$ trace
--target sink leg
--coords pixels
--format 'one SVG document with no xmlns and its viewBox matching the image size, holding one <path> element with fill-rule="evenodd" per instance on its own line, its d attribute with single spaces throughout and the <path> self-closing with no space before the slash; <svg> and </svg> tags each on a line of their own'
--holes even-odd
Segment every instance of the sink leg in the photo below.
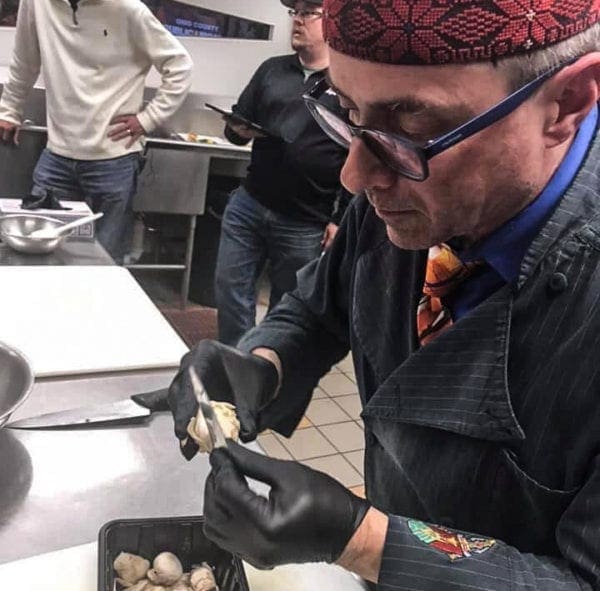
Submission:
<svg viewBox="0 0 600 591">
<path fill-rule="evenodd" d="M 192 260 L 195 236 L 196 220 L 196 215 L 189 215 L 189 224 L 188 235 L 186 243 L 185 265 L 181 288 L 181 309 L 185 310 L 187 306 L 190 283 Z"/>
</svg>

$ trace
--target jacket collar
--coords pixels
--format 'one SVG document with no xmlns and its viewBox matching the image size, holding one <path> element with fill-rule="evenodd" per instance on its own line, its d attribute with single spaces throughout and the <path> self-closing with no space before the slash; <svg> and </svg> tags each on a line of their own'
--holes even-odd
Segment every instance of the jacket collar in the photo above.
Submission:
<svg viewBox="0 0 600 591">
<path fill-rule="evenodd" d="M 600 204 L 598 200 L 598 178 L 600 174 L 600 138 L 597 128 L 595 138 L 591 144 L 582 166 L 575 179 L 559 203 L 554 213 L 532 242 L 522 261 L 518 281 L 519 290 L 534 273 L 548 253 L 557 242 L 564 242 L 591 234 L 600 235 Z"/>
<path fill-rule="evenodd" d="M 536 268 L 546 259 L 548 265 L 557 268 L 575 253 L 583 242 L 600 249 L 600 211 L 598 179 L 600 175 L 600 139 L 596 136 L 581 169 L 552 216 L 531 244 L 522 263 L 518 287 L 504 286 L 425 347 L 418 349 L 390 374 L 367 403 L 362 414 L 366 421 L 370 418 L 388 421 L 402 422 L 440 429 L 476 438 L 507 443 L 523 440 L 526 436 L 513 411 L 508 386 L 508 366 L 512 304 L 517 292 L 528 279 L 533 279 Z"/>
<path fill-rule="evenodd" d="M 463 317 L 449 330 L 443 332 L 428 345 L 417 350 L 385 380 L 366 405 L 362 416 L 420 425 L 449 431 L 476 438 L 497 441 L 516 441 L 524 439 L 524 433 L 515 416 L 510 401 L 507 380 L 507 368 L 512 296 L 509 286 L 505 286 L 468 314 Z"/>
</svg>

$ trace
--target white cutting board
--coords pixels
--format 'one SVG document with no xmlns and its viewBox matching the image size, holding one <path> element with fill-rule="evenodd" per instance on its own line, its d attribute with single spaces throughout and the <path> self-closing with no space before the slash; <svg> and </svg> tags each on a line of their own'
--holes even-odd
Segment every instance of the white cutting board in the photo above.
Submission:
<svg viewBox="0 0 600 591">
<path fill-rule="evenodd" d="M 0 589 L 4 590 L 17 589 L 21 591 L 97 591 L 97 543 L 94 542 L 13 562 L 0 565 Z"/>
<path fill-rule="evenodd" d="M 97 543 L 91 543 L 0 565 L 0 589 L 5 590 L 14 589 L 20 591 L 97 591 Z M 337 566 L 322 564 L 307 564 L 303 565 L 289 565 L 262 572 L 245 564 L 250 591 L 312 591 L 319 589 L 330 591 L 364 591 L 368 588 L 357 577 Z"/>
<path fill-rule="evenodd" d="M 58 376 L 122 370 L 176 367 L 188 349 L 166 320 L 127 270 L 119 267 L 87 266 L 0 266 L 0 340 L 17 347 L 26 355 L 32 364 L 36 377 Z"/>
</svg>

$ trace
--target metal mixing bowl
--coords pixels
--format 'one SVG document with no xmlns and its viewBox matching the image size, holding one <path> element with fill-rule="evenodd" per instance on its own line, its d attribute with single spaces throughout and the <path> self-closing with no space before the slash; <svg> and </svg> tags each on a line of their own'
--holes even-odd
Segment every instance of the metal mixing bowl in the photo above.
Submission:
<svg viewBox="0 0 600 591">
<path fill-rule="evenodd" d="M 64 235 L 54 238 L 33 238 L 28 235 L 34 231 L 42 229 L 58 228 L 65 223 L 53 218 L 36 215 L 24 214 L 16 214 L 0 217 L 0 236 L 5 243 L 15 250 L 27 254 L 44 254 L 53 252 L 68 235 Z"/>
<path fill-rule="evenodd" d="M 2 427 L 8 420 L 13 411 L 24 402 L 29 395 L 32 389 L 34 381 L 34 376 L 30 365 L 24 355 L 13 347 L 0 342 L 0 427 Z"/>
</svg>

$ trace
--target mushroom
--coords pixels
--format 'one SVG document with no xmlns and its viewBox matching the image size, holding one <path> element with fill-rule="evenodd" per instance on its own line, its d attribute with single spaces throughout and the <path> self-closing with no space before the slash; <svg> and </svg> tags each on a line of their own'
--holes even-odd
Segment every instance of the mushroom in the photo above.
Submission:
<svg viewBox="0 0 600 591">
<path fill-rule="evenodd" d="M 191 575 L 192 574 L 188 572 L 183 574 L 179 582 L 183 582 L 185 585 L 189 586 L 191 585 L 190 581 Z"/>
<path fill-rule="evenodd" d="M 183 576 L 183 567 L 177 556 L 169 552 L 164 552 L 155 557 L 152 569 L 148 570 L 147 575 L 148 579 L 155 585 L 159 585 L 169 586 L 174 584 Z M 146 591 L 160 591 L 151 588 Z"/>
<path fill-rule="evenodd" d="M 144 578 L 144 579 L 140 581 L 129 587 L 128 586 L 128 591 L 146 591 L 147 586 L 150 584 L 147 579 Z M 116 580 L 119 581 L 119 579 Z"/>
<path fill-rule="evenodd" d="M 214 410 L 225 437 L 235 440 L 237 440 L 240 429 L 240 424 L 235 412 L 235 406 L 225 402 L 211 401 L 210 403 Z M 206 453 L 212 451 L 212 442 L 203 413 L 199 410 L 198 414 L 190 420 L 187 430 L 192 439 L 198 444 L 201 451 Z"/>
<path fill-rule="evenodd" d="M 192 589 L 186 580 L 185 580 L 183 576 L 179 581 L 172 586 L 168 588 L 168 591 L 192 591 Z"/>
<path fill-rule="evenodd" d="M 192 591 L 218 591 L 218 589 L 212 568 L 205 562 L 203 562 L 200 567 L 193 568 L 191 573 L 190 582 Z"/>
<path fill-rule="evenodd" d="M 118 576 L 118 582 L 125 587 L 130 587 L 145 577 L 150 567 L 150 562 L 142 557 L 129 553 L 121 552 L 114 561 L 113 566 Z"/>
</svg>

